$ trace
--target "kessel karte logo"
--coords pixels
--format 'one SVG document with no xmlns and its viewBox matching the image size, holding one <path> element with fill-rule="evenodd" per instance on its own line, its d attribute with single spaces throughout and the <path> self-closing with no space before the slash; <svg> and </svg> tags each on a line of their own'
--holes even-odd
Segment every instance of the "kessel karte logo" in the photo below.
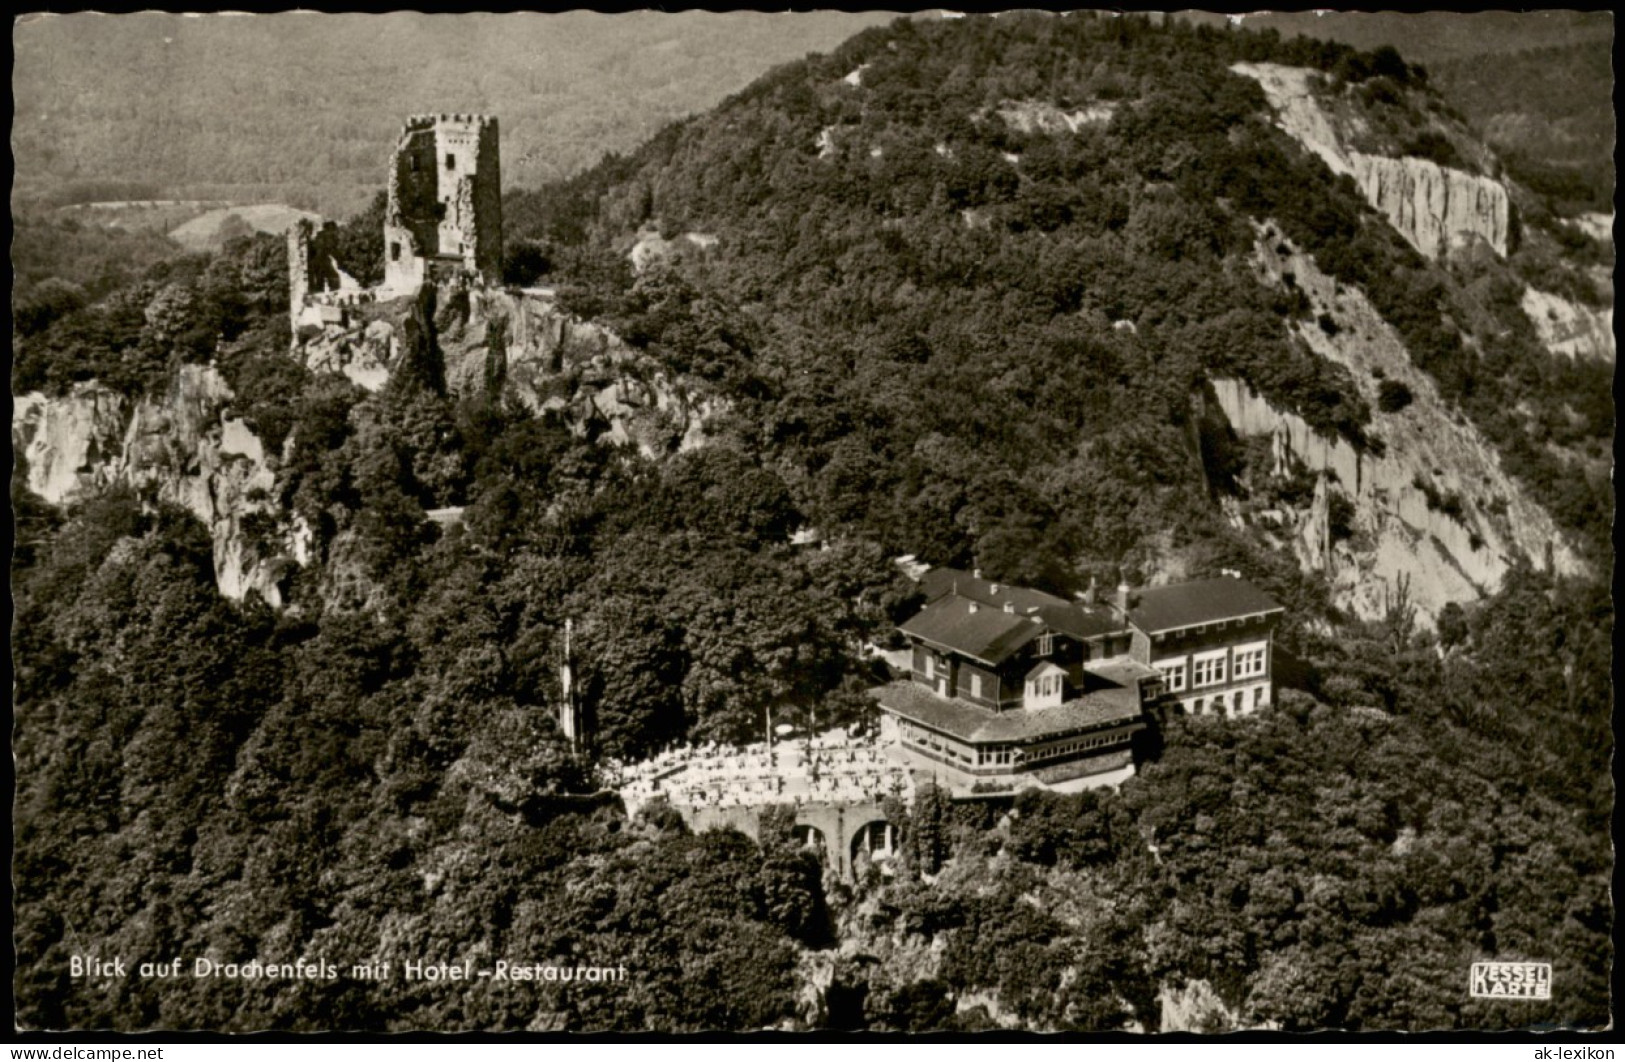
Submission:
<svg viewBox="0 0 1625 1062">
<path fill-rule="evenodd" d="M 1549 999 L 1551 995 L 1551 965 L 1547 963 L 1513 962 L 1480 962 L 1471 965 L 1470 994 L 1476 998 L 1531 999 Z"/>
</svg>

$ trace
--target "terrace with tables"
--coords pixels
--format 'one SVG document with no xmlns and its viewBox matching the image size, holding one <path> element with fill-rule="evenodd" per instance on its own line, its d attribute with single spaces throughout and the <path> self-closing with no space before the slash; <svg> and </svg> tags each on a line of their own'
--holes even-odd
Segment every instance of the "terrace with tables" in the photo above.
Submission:
<svg viewBox="0 0 1625 1062">
<path fill-rule="evenodd" d="M 646 761 L 611 765 L 612 776 L 630 815 L 653 798 L 664 797 L 675 806 L 691 808 L 744 808 L 768 805 L 873 804 L 891 795 L 909 801 L 914 787 L 908 767 L 891 749 L 872 736 L 858 737 L 838 728 L 822 734 L 769 744 L 684 746 L 669 749 Z"/>
</svg>

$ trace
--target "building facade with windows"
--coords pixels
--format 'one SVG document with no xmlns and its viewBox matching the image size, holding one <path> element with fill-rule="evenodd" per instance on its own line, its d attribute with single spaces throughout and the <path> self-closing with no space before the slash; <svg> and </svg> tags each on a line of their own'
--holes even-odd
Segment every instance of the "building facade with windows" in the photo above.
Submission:
<svg viewBox="0 0 1625 1062">
<path fill-rule="evenodd" d="M 1250 714 L 1273 703 L 1274 632 L 1283 610 L 1269 595 L 1239 577 L 1224 577 L 1146 589 L 1131 600 L 1127 612 L 1133 640 L 1133 655 L 1161 674 L 1164 694 L 1188 714 L 1221 714 L 1228 717 Z"/>
<path fill-rule="evenodd" d="M 875 690 L 884 730 L 914 767 L 929 772 L 955 792 L 999 791 L 1033 785 L 1064 791 L 1120 782 L 1134 773 L 1133 736 L 1147 727 L 1151 705 L 1176 703 L 1189 713 L 1248 714 L 1272 702 L 1273 630 L 1282 610 L 1266 593 L 1235 576 L 1133 592 L 1122 586 L 1110 602 L 1096 602 L 1091 594 L 1072 601 L 1029 588 L 1007 586 L 955 569 L 932 569 L 919 579 L 928 604 L 898 629 L 909 642 L 908 676 Z"/>
</svg>

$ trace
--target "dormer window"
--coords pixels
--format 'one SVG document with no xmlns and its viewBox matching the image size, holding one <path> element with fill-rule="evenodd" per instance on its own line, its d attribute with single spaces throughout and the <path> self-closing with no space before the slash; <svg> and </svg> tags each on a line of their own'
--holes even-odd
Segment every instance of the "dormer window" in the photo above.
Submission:
<svg viewBox="0 0 1625 1062">
<path fill-rule="evenodd" d="M 1064 672 L 1053 663 L 1039 664 L 1026 676 L 1024 705 L 1027 709 L 1059 706 L 1065 693 Z"/>
</svg>

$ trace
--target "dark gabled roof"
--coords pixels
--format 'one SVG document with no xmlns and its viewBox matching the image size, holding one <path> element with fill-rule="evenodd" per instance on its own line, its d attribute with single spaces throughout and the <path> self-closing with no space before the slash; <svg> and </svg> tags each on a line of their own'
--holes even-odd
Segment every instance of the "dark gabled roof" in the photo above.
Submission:
<svg viewBox="0 0 1625 1062">
<path fill-rule="evenodd" d="M 1129 612 L 1135 626 L 1148 633 L 1154 633 L 1273 612 L 1281 611 L 1282 607 L 1269 595 L 1244 579 L 1223 576 L 1199 581 L 1145 589 L 1139 592 L 1139 601 Z"/>
<path fill-rule="evenodd" d="M 1043 632 L 1043 625 L 1034 620 L 951 594 L 932 603 L 899 628 L 904 634 L 918 638 L 935 646 L 967 655 L 990 665 L 998 665 L 1017 649 Z"/>
<path fill-rule="evenodd" d="M 927 727 L 973 743 L 1028 741 L 1140 720 L 1144 715 L 1137 690 L 1112 688 L 1089 693 L 1080 698 L 1053 707 L 996 711 L 959 700 L 941 697 L 917 682 L 903 680 L 869 691 L 884 709 Z"/>
<path fill-rule="evenodd" d="M 952 593 L 1002 610 L 1007 603 L 1013 605 L 1017 613 L 1024 615 L 1046 606 L 1066 606 L 1070 603 L 1065 599 L 1043 591 L 1000 583 L 981 578 L 972 573 L 950 568 L 933 568 L 925 573 L 918 582 L 928 602 L 933 601 Z"/>
<path fill-rule="evenodd" d="M 1039 617 L 1052 630 L 1081 641 L 1124 630 L 1124 626 L 1111 609 L 1103 605 L 1091 607 L 1039 590 L 995 582 L 958 569 L 936 568 L 926 572 L 918 582 L 928 602 L 933 602 L 952 594 L 996 608 L 1013 607 L 1016 614 Z"/>
<path fill-rule="evenodd" d="M 1066 604 L 1040 607 L 1036 615 L 1053 629 L 1081 641 L 1126 630 L 1125 626 L 1115 615 L 1112 610 L 1103 606 L 1090 607 L 1081 604 L 1070 603 Z"/>
</svg>

